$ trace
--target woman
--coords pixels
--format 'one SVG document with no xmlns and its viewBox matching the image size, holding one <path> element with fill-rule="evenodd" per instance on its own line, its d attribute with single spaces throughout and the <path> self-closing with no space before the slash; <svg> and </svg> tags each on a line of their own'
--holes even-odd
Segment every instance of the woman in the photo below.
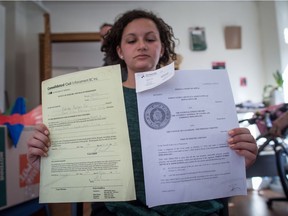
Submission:
<svg viewBox="0 0 288 216">
<path fill-rule="evenodd" d="M 207 201 L 159 206 L 151 208 L 146 207 L 144 181 L 141 148 L 139 125 L 134 74 L 138 72 L 149 71 L 155 70 L 160 65 L 164 65 L 168 63 L 170 59 L 175 60 L 176 55 L 174 51 L 175 45 L 173 32 L 172 28 L 161 19 L 152 13 L 141 10 L 133 10 L 125 13 L 117 19 L 109 33 L 105 38 L 105 43 L 104 50 L 113 62 L 120 63 L 122 67 L 127 69 L 127 80 L 123 83 L 123 87 L 129 132 L 132 151 L 133 164 L 136 192 L 137 200 L 130 202 L 115 202 L 105 203 L 108 210 L 113 215 L 180 215 L 217 215 L 217 213 L 223 206 L 221 203 L 213 200 Z M 247 128 L 237 128 L 229 131 L 230 139 L 228 140 L 229 146 L 239 154 L 245 157 L 246 166 L 250 166 L 256 160 L 257 150 L 255 140 Z M 45 125 L 41 124 L 36 126 L 36 131 L 28 144 L 29 149 L 28 154 L 29 161 L 33 164 L 39 166 L 39 157 L 46 156 L 50 145 L 49 138 L 49 132 Z M 107 216 L 107 213 L 102 214 Z"/>
</svg>

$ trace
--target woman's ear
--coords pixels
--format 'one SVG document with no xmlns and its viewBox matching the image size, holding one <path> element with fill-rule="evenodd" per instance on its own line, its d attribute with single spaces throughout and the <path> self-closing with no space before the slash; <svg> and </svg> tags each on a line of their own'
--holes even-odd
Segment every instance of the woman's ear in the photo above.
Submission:
<svg viewBox="0 0 288 216">
<path fill-rule="evenodd" d="M 117 46 L 116 50 L 117 48 L 117 51 L 118 57 L 123 60 L 124 56 L 123 58 L 122 50 L 120 46 Z"/>
<path fill-rule="evenodd" d="M 162 57 L 164 53 L 164 44 L 162 42 L 161 47 L 160 57 Z"/>
</svg>

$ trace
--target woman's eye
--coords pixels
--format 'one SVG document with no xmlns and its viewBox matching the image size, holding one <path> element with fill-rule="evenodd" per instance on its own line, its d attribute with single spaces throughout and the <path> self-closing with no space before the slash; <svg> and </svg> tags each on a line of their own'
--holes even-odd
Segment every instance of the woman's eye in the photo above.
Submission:
<svg viewBox="0 0 288 216">
<path fill-rule="evenodd" d="M 145 39 L 149 42 L 154 42 L 156 40 L 153 38 L 152 38 Z"/>
<path fill-rule="evenodd" d="M 128 44 L 132 44 L 135 43 L 135 40 L 128 40 L 127 42 Z"/>
</svg>

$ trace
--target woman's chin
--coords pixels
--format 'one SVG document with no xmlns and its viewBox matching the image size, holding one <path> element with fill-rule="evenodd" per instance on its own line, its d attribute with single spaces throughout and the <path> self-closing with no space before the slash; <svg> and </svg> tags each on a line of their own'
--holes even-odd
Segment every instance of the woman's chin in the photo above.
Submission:
<svg viewBox="0 0 288 216">
<path fill-rule="evenodd" d="M 146 66 L 148 65 L 141 67 L 137 67 L 136 71 L 135 69 L 136 73 L 144 72 L 157 70 L 156 69 L 156 67 L 152 66 Z"/>
</svg>

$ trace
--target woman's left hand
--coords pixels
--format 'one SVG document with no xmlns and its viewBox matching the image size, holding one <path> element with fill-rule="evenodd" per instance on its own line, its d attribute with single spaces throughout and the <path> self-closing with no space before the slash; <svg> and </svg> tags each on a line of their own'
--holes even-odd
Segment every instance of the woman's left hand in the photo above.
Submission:
<svg viewBox="0 0 288 216">
<path fill-rule="evenodd" d="M 231 130 L 228 133 L 230 137 L 228 140 L 229 147 L 234 150 L 240 155 L 245 157 L 245 162 L 246 168 L 252 165 L 255 161 L 258 153 L 258 149 L 256 143 L 256 141 L 247 128 L 235 128 Z"/>
</svg>

